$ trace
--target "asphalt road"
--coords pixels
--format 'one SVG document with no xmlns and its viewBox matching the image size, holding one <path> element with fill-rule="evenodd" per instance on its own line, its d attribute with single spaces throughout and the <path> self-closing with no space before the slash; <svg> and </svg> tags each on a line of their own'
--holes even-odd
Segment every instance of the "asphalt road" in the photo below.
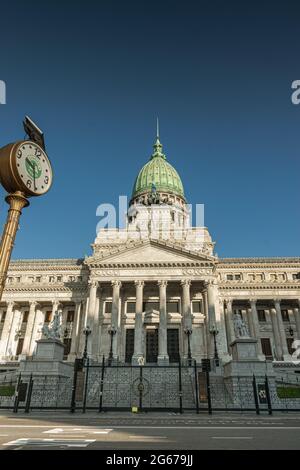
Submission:
<svg viewBox="0 0 300 470">
<path fill-rule="evenodd" d="M 158 449 L 162 450 L 217 449 L 247 450 L 256 449 L 265 449 L 269 450 L 278 449 L 300 450 L 300 414 L 290 414 L 278 413 L 272 416 L 247 414 L 205 415 L 186 414 L 182 415 L 153 413 L 134 415 L 127 413 L 88 413 L 84 414 L 78 413 L 74 415 L 55 412 L 34 412 L 26 416 L 22 411 L 17 414 L 8 412 L 0 414 L 0 449 L 13 450 L 45 449 L 49 450 L 66 449 L 80 449 L 85 450 L 96 449 L 115 450 L 128 449 L 145 450 Z"/>
</svg>

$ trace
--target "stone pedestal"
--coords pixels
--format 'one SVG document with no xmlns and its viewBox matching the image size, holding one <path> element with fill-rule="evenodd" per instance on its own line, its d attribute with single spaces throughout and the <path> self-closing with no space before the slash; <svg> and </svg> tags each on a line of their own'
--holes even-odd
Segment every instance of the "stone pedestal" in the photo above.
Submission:
<svg viewBox="0 0 300 470">
<path fill-rule="evenodd" d="M 61 341 L 57 340 L 47 339 L 41 339 L 37 341 L 37 346 L 36 351 L 35 360 L 41 360 L 39 359 L 48 360 L 52 360 L 61 361 L 63 360 L 64 352 L 64 345 Z"/>
<path fill-rule="evenodd" d="M 257 344 L 257 340 L 253 338 L 247 337 L 242 337 L 234 340 L 230 345 L 232 352 L 232 357 L 233 361 L 241 361 L 258 360 Z"/>
<path fill-rule="evenodd" d="M 68 377 L 72 376 L 73 370 L 73 364 L 67 363 L 63 361 L 64 351 L 64 346 L 61 341 L 53 339 L 41 339 L 37 341 L 36 355 L 31 358 L 20 361 L 20 372 L 24 375 L 32 375 L 59 376 L 63 376 Z"/>
</svg>

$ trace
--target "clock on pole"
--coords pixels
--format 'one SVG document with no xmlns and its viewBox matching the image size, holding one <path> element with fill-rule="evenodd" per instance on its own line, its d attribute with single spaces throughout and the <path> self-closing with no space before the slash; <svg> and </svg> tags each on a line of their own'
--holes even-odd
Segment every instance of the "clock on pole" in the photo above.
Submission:
<svg viewBox="0 0 300 470">
<path fill-rule="evenodd" d="M 23 208 L 29 205 L 28 198 L 42 195 L 49 191 L 52 184 L 53 174 L 51 164 L 46 152 L 43 133 L 35 123 L 26 115 L 23 123 L 28 139 L 11 143 L 0 149 L 0 182 L 8 194 L 5 199 L 9 206 L 7 218 L 0 244 L 0 301 L 4 288 L 9 264 L 21 213 Z"/>
</svg>

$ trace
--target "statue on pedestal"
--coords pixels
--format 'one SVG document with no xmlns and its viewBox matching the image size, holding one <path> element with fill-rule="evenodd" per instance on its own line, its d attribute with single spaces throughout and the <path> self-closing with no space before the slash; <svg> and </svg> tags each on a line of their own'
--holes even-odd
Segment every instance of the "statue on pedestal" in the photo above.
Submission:
<svg viewBox="0 0 300 470">
<path fill-rule="evenodd" d="M 54 314 L 53 320 L 51 321 L 50 325 L 44 325 L 42 329 L 42 334 L 48 339 L 58 340 L 61 341 L 62 330 L 61 325 L 61 311 L 56 311 Z"/>
<path fill-rule="evenodd" d="M 237 338 L 245 337 L 249 337 L 249 334 L 247 326 L 240 313 L 236 313 L 235 315 L 234 313 L 234 327 Z"/>
</svg>

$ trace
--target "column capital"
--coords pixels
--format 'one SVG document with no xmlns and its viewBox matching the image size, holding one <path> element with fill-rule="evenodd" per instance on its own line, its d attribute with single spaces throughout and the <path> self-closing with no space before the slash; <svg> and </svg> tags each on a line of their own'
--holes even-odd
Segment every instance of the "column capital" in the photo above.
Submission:
<svg viewBox="0 0 300 470">
<path fill-rule="evenodd" d="M 277 306 L 275 305 L 279 305 L 280 308 L 281 299 L 280 298 L 276 298 L 274 299 L 273 300 L 275 307 Z"/>
<path fill-rule="evenodd" d="M 29 300 L 29 304 L 30 308 L 34 308 L 38 306 L 39 305 L 40 305 L 38 301 L 34 300 L 30 301 Z"/>
<path fill-rule="evenodd" d="M 233 299 L 231 298 L 226 298 L 225 301 L 227 309 L 229 306 L 232 307 Z"/>
<path fill-rule="evenodd" d="M 118 280 L 112 280 L 111 283 L 112 287 L 115 288 L 120 288 L 122 284 L 122 282 Z"/>
<path fill-rule="evenodd" d="M 192 281 L 190 280 L 192 279 L 184 279 L 180 281 L 181 285 L 181 286 L 185 287 L 183 286 L 190 286 Z"/>
<path fill-rule="evenodd" d="M 158 283 L 159 287 L 166 287 L 168 283 L 168 281 L 166 280 L 158 280 Z"/>
<path fill-rule="evenodd" d="M 91 279 L 93 280 L 89 279 L 91 280 L 88 280 L 88 284 L 90 288 L 97 288 L 99 283 L 97 280 Z"/>
<path fill-rule="evenodd" d="M 10 300 L 11 301 L 7 301 L 7 308 L 11 308 L 11 309 L 17 305 L 18 304 L 14 301 Z"/>
<path fill-rule="evenodd" d="M 253 297 L 254 298 L 249 298 L 249 301 L 252 306 L 252 304 L 256 305 L 258 299 Z"/>
<path fill-rule="evenodd" d="M 135 280 L 134 283 L 136 287 L 143 287 L 145 283 L 143 280 Z"/>
</svg>

